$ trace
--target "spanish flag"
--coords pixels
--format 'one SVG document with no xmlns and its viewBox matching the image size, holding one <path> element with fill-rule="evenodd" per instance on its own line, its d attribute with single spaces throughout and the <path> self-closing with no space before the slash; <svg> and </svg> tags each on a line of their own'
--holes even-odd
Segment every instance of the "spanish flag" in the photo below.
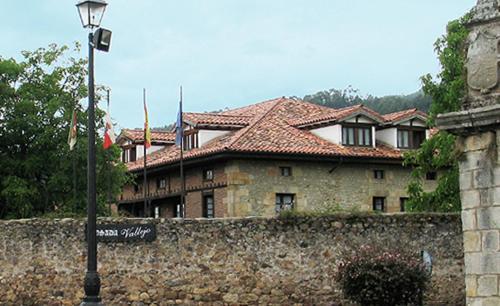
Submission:
<svg viewBox="0 0 500 306">
<path fill-rule="evenodd" d="M 147 148 L 151 147 L 151 132 L 149 126 L 148 118 L 148 114 L 147 109 L 146 102 L 144 99 L 144 110 L 145 114 L 144 131 L 144 146 Z"/>
</svg>

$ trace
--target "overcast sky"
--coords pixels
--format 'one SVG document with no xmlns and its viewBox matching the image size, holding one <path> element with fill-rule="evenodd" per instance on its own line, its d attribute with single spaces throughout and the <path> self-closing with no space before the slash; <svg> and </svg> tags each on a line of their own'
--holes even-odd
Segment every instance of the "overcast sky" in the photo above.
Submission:
<svg viewBox="0 0 500 306">
<path fill-rule="evenodd" d="M 475 4 L 474 0 L 228 0 L 110 0 L 101 26 L 113 31 L 110 53 L 96 53 L 96 82 L 111 86 L 111 115 L 121 127 L 141 127 L 143 123 L 142 102 L 142 87 L 147 89 L 151 126 L 161 126 L 175 121 L 178 104 L 178 89 L 181 84 L 184 89 L 184 110 L 198 112 L 237 107 L 281 96 L 300 96 L 331 88 L 344 88 L 351 85 L 365 94 L 380 95 L 412 93 L 420 88 L 419 77 L 426 73 L 436 73 L 439 68 L 433 48 L 434 40 L 444 33 L 447 22 L 463 15 Z M 70 45 L 77 40 L 83 43 L 82 56 L 87 54 L 86 45 L 87 33 L 81 26 L 74 0 L 0 0 L 0 57 L 20 59 L 21 50 L 32 50 L 53 43 Z"/>
</svg>

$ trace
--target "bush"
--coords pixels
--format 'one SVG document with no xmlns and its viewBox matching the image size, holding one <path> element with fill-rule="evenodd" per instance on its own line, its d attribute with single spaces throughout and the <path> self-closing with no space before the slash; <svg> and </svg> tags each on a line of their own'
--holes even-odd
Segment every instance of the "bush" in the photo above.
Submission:
<svg viewBox="0 0 500 306">
<path fill-rule="evenodd" d="M 338 266 L 338 271 L 337 278 L 343 291 L 345 297 L 362 305 L 411 305 L 419 303 L 420 298 L 423 294 L 429 276 L 420 260 L 414 257 L 396 252 L 380 251 L 375 248 L 363 246 L 357 254 L 341 261 Z"/>
</svg>

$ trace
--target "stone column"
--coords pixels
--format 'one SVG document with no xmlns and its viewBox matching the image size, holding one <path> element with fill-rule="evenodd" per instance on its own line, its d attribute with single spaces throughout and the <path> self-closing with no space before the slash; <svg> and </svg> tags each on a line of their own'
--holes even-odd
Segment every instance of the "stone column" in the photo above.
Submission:
<svg viewBox="0 0 500 306">
<path fill-rule="evenodd" d="M 479 0 L 472 12 L 472 19 L 469 25 L 470 33 L 468 39 L 467 62 L 466 61 L 468 93 L 462 107 L 462 111 L 440 115 L 437 120 L 438 127 L 459 136 L 458 146 L 464 153 L 459 161 L 460 175 L 460 192 L 462 207 L 462 220 L 464 243 L 466 295 L 467 305 L 500 306 L 500 251 L 499 247 L 500 231 L 500 91 L 498 79 L 499 74 L 500 0 Z"/>
</svg>

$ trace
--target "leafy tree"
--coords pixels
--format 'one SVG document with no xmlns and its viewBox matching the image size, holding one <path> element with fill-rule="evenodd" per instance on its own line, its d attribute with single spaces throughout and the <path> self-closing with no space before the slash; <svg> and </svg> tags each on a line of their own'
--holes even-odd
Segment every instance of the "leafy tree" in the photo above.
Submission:
<svg viewBox="0 0 500 306">
<path fill-rule="evenodd" d="M 87 132 L 86 124 L 87 118 L 86 114 L 77 103 L 87 96 L 87 88 L 85 84 L 87 60 L 68 56 L 69 48 L 64 46 L 59 48 L 56 44 L 30 52 L 24 51 L 22 61 L 0 58 L 0 218 L 24 218 L 49 214 L 58 216 L 83 214 L 86 210 Z M 125 168 L 119 161 L 119 148 L 103 151 L 101 137 L 97 136 L 97 173 L 98 213 L 105 214 L 107 209 L 106 201 L 109 191 L 112 196 L 116 196 L 127 179 Z M 72 113 L 75 106 L 80 109 L 77 116 L 78 136 L 77 143 L 73 151 L 69 151 L 67 140 Z M 96 110 L 96 126 L 102 129 L 104 112 Z M 74 52 L 80 47 L 76 45 Z"/>
<path fill-rule="evenodd" d="M 457 161 L 459 153 L 455 150 L 455 136 L 440 130 L 434 137 L 423 143 L 420 149 L 406 154 L 405 159 L 405 164 L 413 166 L 412 179 L 408 187 L 410 198 L 407 205 L 410 211 L 460 211 L 460 206 L 458 172 L 458 166 Z M 437 114 L 459 110 L 461 102 L 466 95 L 465 66 L 465 49 L 468 32 L 465 25 L 469 17 L 467 15 L 457 20 L 451 21 L 447 27 L 447 33 L 436 41 L 435 47 L 442 69 L 436 80 L 429 74 L 422 77 L 423 89 L 426 94 L 432 97 L 429 124 L 433 125 Z M 422 184 L 425 173 L 436 170 L 443 170 L 438 178 L 437 187 L 433 192 L 424 192 Z"/>
</svg>

